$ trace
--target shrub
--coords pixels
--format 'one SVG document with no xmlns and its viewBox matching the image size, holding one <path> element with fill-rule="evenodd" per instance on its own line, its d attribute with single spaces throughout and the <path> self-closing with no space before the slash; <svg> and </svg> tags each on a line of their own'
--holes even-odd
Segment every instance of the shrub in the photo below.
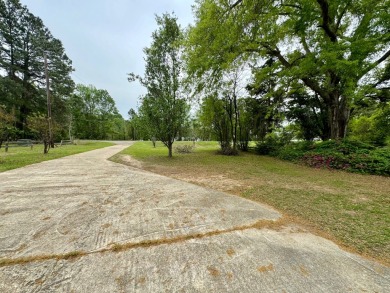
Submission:
<svg viewBox="0 0 390 293">
<path fill-rule="evenodd" d="M 192 145 L 178 145 L 176 146 L 175 146 L 174 150 L 176 150 L 174 151 L 178 153 L 185 154 L 192 153 L 194 148 Z"/>
<path fill-rule="evenodd" d="M 344 140 L 338 141 L 334 140 L 330 140 L 328 141 L 322 142 L 315 145 L 315 151 L 316 151 L 320 153 L 327 153 L 332 152 L 341 153 L 345 155 L 347 155 L 353 153 L 367 153 L 376 148 L 373 146 L 362 142 L 350 140 Z"/>
<path fill-rule="evenodd" d="M 318 168 L 326 168 L 339 169 L 348 170 L 350 166 L 347 161 L 345 161 L 342 155 L 336 153 L 330 154 L 332 153 L 326 154 L 321 154 L 314 152 L 307 152 L 302 156 L 301 161 L 303 163 L 308 166 Z"/>
<path fill-rule="evenodd" d="M 320 168 L 325 168 L 346 170 L 351 172 L 372 174 L 379 175 L 390 175 L 390 148 L 376 148 L 370 145 L 359 142 L 345 140 L 339 142 L 333 141 L 329 141 L 318 144 L 313 150 L 305 153 L 300 160 L 303 164 L 313 167 Z"/>
<path fill-rule="evenodd" d="M 276 156 L 281 159 L 285 160 L 294 161 L 294 162 L 298 161 L 303 157 L 306 152 L 311 150 L 314 148 L 314 144 L 312 142 L 308 142 L 304 141 L 306 142 L 291 143 L 280 148 L 278 151 Z"/>
<path fill-rule="evenodd" d="M 228 156 L 237 156 L 239 154 L 237 150 L 230 147 L 230 146 L 226 146 L 228 147 L 225 147 L 220 150 L 220 154 Z"/>
<path fill-rule="evenodd" d="M 290 131 L 283 129 L 284 130 L 277 132 L 279 133 L 273 133 L 267 134 L 264 140 L 257 143 L 255 149 L 257 153 L 261 155 L 265 155 L 278 156 L 280 151 L 286 146 L 290 145 L 292 140 L 294 136 L 294 133 Z"/>
<path fill-rule="evenodd" d="M 267 135 L 265 139 L 262 141 L 257 142 L 255 149 L 258 154 L 263 155 L 270 155 L 274 156 L 277 155 L 277 151 L 282 147 L 282 144 L 275 135 Z"/>
<path fill-rule="evenodd" d="M 345 170 L 351 172 L 390 176 L 390 147 L 378 148 L 362 142 L 350 140 L 344 140 L 338 141 L 332 140 L 318 143 L 306 142 L 291 143 L 284 145 L 275 137 L 270 136 L 263 141 L 258 143 L 256 147 L 257 154 L 265 155 L 269 155 L 277 157 L 281 159 L 301 163 L 308 166 L 316 168 L 323 168 Z"/>
<path fill-rule="evenodd" d="M 368 116 L 363 116 L 357 117 L 351 120 L 350 125 L 350 137 L 357 140 L 371 143 L 378 146 L 382 146 L 386 145 L 388 140 L 390 140 L 390 103 L 387 103 L 378 108 L 372 113 Z"/>
</svg>

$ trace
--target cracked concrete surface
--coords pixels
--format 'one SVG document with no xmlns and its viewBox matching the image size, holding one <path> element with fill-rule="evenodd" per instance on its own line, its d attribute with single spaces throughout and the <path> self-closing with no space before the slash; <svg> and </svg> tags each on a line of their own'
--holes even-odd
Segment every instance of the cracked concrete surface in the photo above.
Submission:
<svg viewBox="0 0 390 293">
<path fill-rule="evenodd" d="M 125 148 L 129 143 L 120 142 L 115 146 L 28 166 L 0 174 L 0 259 L 4 264 L 0 269 L 0 292 L 390 292 L 390 268 L 383 266 L 342 250 L 332 242 L 311 234 L 287 227 L 283 229 L 233 229 L 237 227 L 248 226 L 260 220 L 276 221 L 282 216 L 272 209 L 244 199 L 111 162 L 106 159 Z M 110 249 L 117 244 L 144 243 L 148 241 L 156 245 L 126 249 L 116 252 Z M 80 257 L 68 259 L 51 259 L 36 261 L 42 256 L 66 254 L 80 252 Z M 187 240 L 169 243 L 162 241 L 191 235 Z M 21 264 L 6 264 L 6 261 L 19 260 L 28 260 Z M 213 235 L 213 231 L 222 230 L 229 232 Z M 207 233 L 209 237 L 195 237 Z"/>
</svg>

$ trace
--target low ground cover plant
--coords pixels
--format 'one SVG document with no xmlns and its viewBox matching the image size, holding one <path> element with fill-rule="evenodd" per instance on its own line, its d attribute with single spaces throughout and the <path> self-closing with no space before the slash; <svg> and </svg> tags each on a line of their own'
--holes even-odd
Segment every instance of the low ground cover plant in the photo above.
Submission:
<svg viewBox="0 0 390 293">
<path fill-rule="evenodd" d="M 303 164 L 311 167 L 320 168 L 337 169 L 351 172 L 367 174 L 390 176 L 390 147 L 377 147 L 361 142 L 350 140 L 331 141 L 319 142 L 300 142 L 290 143 L 283 145 L 276 138 L 271 138 L 257 144 L 256 150 L 258 154 L 265 155 L 270 155 L 278 158 Z"/>
</svg>

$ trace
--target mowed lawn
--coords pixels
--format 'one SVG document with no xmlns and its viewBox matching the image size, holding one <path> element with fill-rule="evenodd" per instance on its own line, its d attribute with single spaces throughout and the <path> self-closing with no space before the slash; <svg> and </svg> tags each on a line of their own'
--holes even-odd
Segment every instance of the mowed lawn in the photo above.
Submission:
<svg viewBox="0 0 390 293">
<path fill-rule="evenodd" d="M 167 148 L 160 142 L 154 149 L 151 142 L 138 142 L 112 158 L 112 160 L 135 166 L 164 175 L 238 195 L 256 201 L 270 205 L 280 211 L 287 219 L 304 226 L 308 230 L 332 240 L 345 248 L 380 261 L 388 265 L 390 264 L 390 177 L 354 174 L 345 172 L 311 168 L 265 156 L 248 153 L 242 153 L 238 156 L 222 156 L 217 153 L 218 144 L 214 142 L 197 142 L 194 152 L 189 154 L 179 154 L 175 153 L 172 159 L 167 157 Z M 175 142 L 174 146 L 181 144 L 192 144 L 192 142 Z"/>
<path fill-rule="evenodd" d="M 44 161 L 55 159 L 66 156 L 109 146 L 113 145 L 112 143 L 104 142 L 82 142 L 76 145 L 66 145 L 54 148 L 49 150 L 49 153 L 43 155 L 43 145 L 34 145 L 32 150 L 30 147 L 19 146 L 21 147 L 10 147 L 7 152 L 5 152 L 4 143 L 0 151 L 0 172 L 3 172 L 9 170 Z"/>
</svg>

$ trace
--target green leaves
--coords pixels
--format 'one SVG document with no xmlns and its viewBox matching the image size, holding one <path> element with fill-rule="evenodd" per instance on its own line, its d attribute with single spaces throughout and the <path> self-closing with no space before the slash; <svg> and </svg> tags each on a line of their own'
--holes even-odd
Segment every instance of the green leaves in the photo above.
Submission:
<svg viewBox="0 0 390 293">
<path fill-rule="evenodd" d="M 91 85 L 88 86 L 79 84 L 76 88 L 76 92 L 71 97 L 69 101 L 73 127 L 72 131 L 74 136 L 79 138 L 98 139 L 108 139 L 114 120 L 119 117 L 121 118 L 115 105 L 115 102 L 106 90 L 98 89 Z"/>
<path fill-rule="evenodd" d="M 142 77 L 133 73 L 129 74 L 128 80 L 131 82 L 137 80 L 146 88 L 147 94 L 141 98 L 141 105 L 139 111 L 141 117 L 148 129 L 151 137 L 155 137 L 162 141 L 169 149 L 169 156 L 172 156 L 172 145 L 187 117 L 188 107 L 182 92 L 182 75 L 181 46 L 183 38 L 183 34 L 174 15 L 165 14 L 160 17 L 156 15 L 156 20 L 158 27 L 156 31 L 152 34 L 152 42 L 150 47 L 144 49 L 146 65 L 145 70 L 145 75 Z"/>
<path fill-rule="evenodd" d="M 308 90 L 315 93 L 323 102 L 324 111 L 328 111 L 329 115 L 330 138 L 343 138 L 346 134 L 346 124 L 348 123 L 352 101 L 362 92 L 366 85 L 376 87 L 386 75 L 373 74 L 373 69 L 389 66 L 390 19 L 389 14 L 390 1 L 370 1 L 366 0 L 356 1 L 301 0 L 297 1 L 257 0 L 238 1 L 236 5 L 232 5 L 231 1 L 213 0 L 198 0 L 195 9 L 195 25 L 189 28 L 185 51 L 189 74 L 195 78 L 200 79 L 206 74 L 217 75 L 233 66 L 239 60 L 261 65 L 254 68 L 253 73 L 257 82 L 262 83 L 277 78 L 279 83 L 301 83 Z M 272 57 L 276 61 L 270 66 L 260 66 Z"/>
<path fill-rule="evenodd" d="M 0 60 L 1 94 L 6 93 L 1 102 L 9 109 L 15 108 L 18 119 L 16 124 L 19 129 L 24 130 L 28 116 L 34 113 L 46 114 L 45 81 L 45 72 L 44 55 L 46 54 L 48 61 L 48 69 L 50 77 L 50 90 L 53 103 L 57 105 L 53 113 L 55 119 L 64 120 L 65 112 L 65 98 L 70 95 L 74 87 L 70 74 L 73 70 L 70 59 L 66 55 L 61 42 L 53 37 L 40 18 L 35 16 L 17 0 L 5 0 L 0 2 Z"/>
</svg>

